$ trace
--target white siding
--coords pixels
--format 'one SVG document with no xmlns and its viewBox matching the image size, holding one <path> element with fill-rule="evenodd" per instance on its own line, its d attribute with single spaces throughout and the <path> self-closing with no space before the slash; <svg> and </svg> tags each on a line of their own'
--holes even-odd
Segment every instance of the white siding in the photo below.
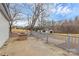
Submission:
<svg viewBox="0 0 79 59">
<path fill-rule="evenodd" d="M 6 41 L 7 41 L 9 37 L 9 24 L 7 20 L 5 18 L 1 13 L 0 11 L 0 48 L 5 42 Z"/>
</svg>

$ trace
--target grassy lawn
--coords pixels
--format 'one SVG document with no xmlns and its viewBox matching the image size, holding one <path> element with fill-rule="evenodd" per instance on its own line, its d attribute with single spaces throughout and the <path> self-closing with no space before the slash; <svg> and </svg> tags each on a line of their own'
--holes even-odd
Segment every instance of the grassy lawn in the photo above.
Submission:
<svg viewBox="0 0 79 59">
<path fill-rule="evenodd" d="M 68 34 L 60 33 L 52 33 L 56 35 L 68 36 Z M 70 34 L 70 36 L 74 36 L 78 37 L 79 35 L 79 34 Z"/>
<path fill-rule="evenodd" d="M 68 38 L 68 34 L 58 33 L 53 33 L 49 35 L 53 36 L 54 38 L 61 39 L 67 39 Z M 75 39 L 79 39 L 78 36 L 79 38 L 79 34 L 70 34 L 70 36 L 69 34 L 70 38 Z"/>
</svg>

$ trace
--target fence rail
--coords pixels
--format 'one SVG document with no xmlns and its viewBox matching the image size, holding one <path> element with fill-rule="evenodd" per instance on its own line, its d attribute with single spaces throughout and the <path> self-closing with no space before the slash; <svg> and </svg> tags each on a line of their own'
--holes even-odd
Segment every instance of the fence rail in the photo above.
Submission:
<svg viewBox="0 0 79 59">
<path fill-rule="evenodd" d="M 79 37 L 77 36 L 73 36 L 70 34 L 65 35 L 55 34 L 54 33 L 52 34 L 45 33 L 41 32 L 43 33 L 39 32 L 32 32 L 32 35 L 36 37 L 41 39 L 47 43 L 51 43 L 54 44 L 59 47 L 66 49 L 70 51 L 74 51 L 79 52 Z"/>
</svg>

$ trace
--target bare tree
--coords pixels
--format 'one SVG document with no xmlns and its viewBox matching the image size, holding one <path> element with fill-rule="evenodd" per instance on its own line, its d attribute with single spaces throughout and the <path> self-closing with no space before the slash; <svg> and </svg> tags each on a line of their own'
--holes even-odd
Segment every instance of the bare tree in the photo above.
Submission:
<svg viewBox="0 0 79 59">
<path fill-rule="evenodd" d="M 32 16 L 29 17 L 29 12 L 27 15 L 28 22 L 30 19 L 29 28 L 31 28 L 32 29 L 35 25 L 38 19 L 39 22 L 40 20 L 39 24 L 40 22 L 39 26 L 43 26 L 44 25 L 45 27 L 46 22 L 45 24 L 46 21 L 45 20 L 49 15 L 47 13 L 47 4 L 39 3 L 34 4 L 36 3 L 32 4 L 25 4 L 23 5 L 27 8 L 26 9 L 28 8 L 32 13 Z M 31 5 L 31 8 L 27 6 L 27 5 Z"/>
<path fill-rule="evenodd" d="M 38 19 L 38 26 L 41 27 L 46 27 L 47 26 L 49 21 L 46 20 L 48 20 L 48 16 L 51 15 L 47 13 L 48 11 L 48 7 L 49 9 L 48 4 L 45 4 L 41 3 L 39 4 L 35 4 L 35 6 L 33 7 L 35 7 L 34 11 L 36 12 L 33 13 L 32 22 L 32 26 L 30 27 L 33 27 Z"/>
<path fill-rule="evenodd" d="M 33 12 L 32 21 L 31 28 L 33 28 L 36 22 L 40 15 L 44 10 L 45 9 L 42 9 L 43 4 L 39 3 L 40 4 L 35 4 L 34 7 Z"/>
<path fill-rule="evenodd" d="M 39 19 L 37 20 L 41 20 L 38 22 L 40 23 L 39 26 L 44 28 L 48 27 L 46 28 L 50 28 L 52 25 L 52 21 L 49 21 L 49 18 L 48 18 L 50 15 L 49 11 L 48 13 L 49 8 L 49 4 L 44 4 L 41 6 L 41 10 L 43 10 L 40 14 Z"/>
<path fill-rule="evenodd" d="M 8 9 L 9 13 L 9 18 L 10 18 L 9 22 L 10 28 L 10 35 L 12 32 L 11 28 L 12 30 L 12 25 L 15 20 L 17 20 L 16 17 L 17 19 L 18 15 L 20 20 L 20 16 L 19 16 L 22 12 L 19 10 L 18 10 L 16 6 L 18 5 L 16 4 L 13 5 L 15 6 L 11 6 L 11 4 L 7 3 L 6 5 Z"/>
</svg>

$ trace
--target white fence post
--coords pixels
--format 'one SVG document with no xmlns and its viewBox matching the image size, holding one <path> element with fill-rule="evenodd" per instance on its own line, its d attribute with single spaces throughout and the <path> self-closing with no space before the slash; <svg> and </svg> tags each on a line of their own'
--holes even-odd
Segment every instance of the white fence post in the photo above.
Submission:
<svg viewBox="0 0 79 59">
<path fill-rule="evenodd" d="M 77 48 L 75 46 L 77 45 L 76 38 L 75 36 L 74 41 L 74 47 Z"/>
<path fill-rule="evenodd" d="M 78 52 L 79 50 L 79 37 L 78 39 Z"/>
<path fill-rule="evenodd" d="M 68 34 L 67 45 L 68 48 L 71 48 L 71 41 L 70 34 Z"/>
<path fill-rule="evenodd" d="M 46 43 L 48 43 L 48 38 L 49 40 L 48 35 L 49 35 L 47 30 L 46 34 L 47 38 L 46 36 Z"/>
</svg>

